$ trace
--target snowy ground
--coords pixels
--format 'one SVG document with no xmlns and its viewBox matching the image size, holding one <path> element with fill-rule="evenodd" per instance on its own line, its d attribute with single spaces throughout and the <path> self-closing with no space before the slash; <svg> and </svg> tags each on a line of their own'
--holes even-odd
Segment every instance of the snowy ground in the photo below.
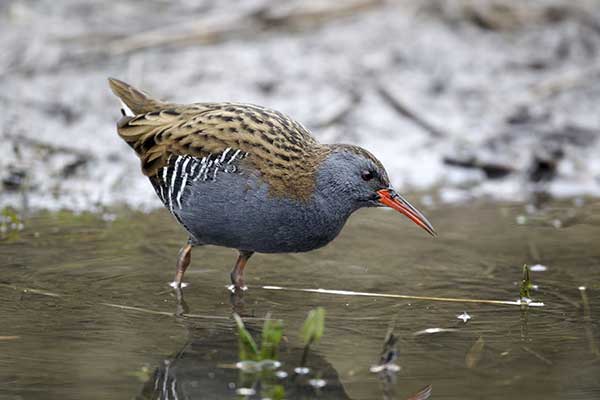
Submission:
<svg viewBox="0 0 600 400">
<path fill-rule="evenodd" d="M 600 2 L 593 0 L 520 1 L 516 0 L 383 1 L 379 0 L 307 1 L 127 0 L 112 2 L 84 0 L 4 0 L 0 5 L 0 205 L 27 203 L 28 207 L 86 209 L 119 203 L 147 209 L 159 205 L 148 182 L 142 177 L 136 156 L 116 135 L 115 126 L 120 106 L 107 87 L 106 76 L 124 79 L 161 98 L 182 102 L 231 100 L 256 103 L 278 109 L 305 123 L 322 142 L 351 142 L 367 147 L 384 162 L 396 186 L 404 192 L 434 192 L 434 200 L 453 202 L 480 196 L 519 200 L 529 199 L 533 192 L 546 192 L 554 196 L 600 196 Z"/>
</svg>

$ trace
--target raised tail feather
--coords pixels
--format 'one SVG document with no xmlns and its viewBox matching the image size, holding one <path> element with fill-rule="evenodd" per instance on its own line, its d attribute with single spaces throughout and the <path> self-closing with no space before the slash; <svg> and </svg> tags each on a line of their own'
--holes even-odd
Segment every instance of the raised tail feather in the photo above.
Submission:
<svg viewBox="0 0 600 400">
<path fill-rule="evenodd" d="M 129 146 L 133 148 L 142 161 L 142 170 L 145 175 L 152 176 L 156 173 L 158 169 L 166 164 L 170 154 L 169 150 L 171 133 L 163 136 L 158 135 L 171 127 L 174 119 L 180 115 L 173 110 L 178 105 L 171 103 L 163 102 L 152 98 L 147 94 L 122 81 L 112 78 L 108 78 L 109 84 L 113 92 L 121 101 L 123 105 L 122 111 L 123 115 L 117 123 L 117 131 L 119 135 Z"/>
<path fill-rule="evenodd" d="M 149 95 L 124 82 L 114 78 L 107 78 L 112 91 L 131 111 L 135 115 L 144 114 L 150 112 L 159 110 L 166 107 L 167 103 L 151 98 Z M 126 116 L 127 114 L 124 109 L 123 111 Z"/>
</svg>

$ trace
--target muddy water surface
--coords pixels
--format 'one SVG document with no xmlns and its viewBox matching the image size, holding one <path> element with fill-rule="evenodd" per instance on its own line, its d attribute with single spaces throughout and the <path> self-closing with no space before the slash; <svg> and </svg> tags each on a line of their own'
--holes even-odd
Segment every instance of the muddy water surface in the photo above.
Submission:
<svg viewBox="0 0 600 400">
<path fill-rule="evenodd" d="M 383 210 L 369 210 L 356 213 L 333 245 L 307 254 L 257 255 L 248 264 L 246 280 L 251 289 L 233 302 L 225 286 L 235 254 L 232 250 L 210 247 L 194 249 L 182 304 L 167 284 L 172 278 L 176 254 L 185 237 L 164 211 L 147 214 L 120 211 L 113 214 L 42 213 L 25 218 L 23 230 L 4 235 L 0 245 L 0 399 L 120 399 L 143 398 L 214 399 L 235 398 L 240 386 L 255 387 L 256 398 L 267 397 L 266 387 L 243 375 L 233 366 L 238 359 L 237 336 L 231 316 L 233 308 L 245 318 L 247 327 L 257 338 L 266 312 L 284 321 L 285 333 L 280 359 L 283 371 L 291 376 L 303 353 L 298 331 L 309 310 L 319 305 L 327 309 L 325 336 L 308 354 L 309 376 L 280 379 L 287 398 L 374 399 L 405 399 L 427 385 L 432 385 L 432 398 L 476 398 L 585 399 L 600 398 L 600 205 L 563 203 L 546 206 L 543 211 L 528 215 L 524 206 L 491 204 L 437 209 L 426 212 L 441 235 L 434 240 L 397 215 Z M 261 286 L 335 289 L 365 292 L 479 299 L 516 300 L 522 264 L 541 264 L 548 269 L 532 273 L 533 283 L 540 287 L 532 295 L 546 307 L 522 309 L 517 306 L 444 302 L 267 290 Z M 368 369 L 377 362 L 389 326 L 399 338 L 397 345 L 399 372 L 375 375 Z M 327 383 L 319 389 L 308 381 L 316 377 Z M 456 317 L 465 311 L 472 317 L 466 324 Z M 183 309 L 189 316 L 172 315 Z"/>
</svg>

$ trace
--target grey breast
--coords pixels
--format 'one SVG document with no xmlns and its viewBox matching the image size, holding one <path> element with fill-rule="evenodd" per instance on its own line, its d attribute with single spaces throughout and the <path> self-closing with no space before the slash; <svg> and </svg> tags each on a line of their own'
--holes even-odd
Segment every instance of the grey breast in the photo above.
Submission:
<svg viewBox="0 0 600 400">
<path fill-rule="evenodd" d="M 325 245 L 338 235 L 351 211 L 343 212 L 317 194 L 305 201 L 270 195 L 268 184 L 261 179 L 257 172 L 242 161 L 247 155 L 237 150 L 227 149 L 222 153 L 200 158 L 188 156 L 173 156 L 152 182 L 158 195 L 165 205 L 189 233 L 195 244 L 210 244 L 265 253 L 292 252 L 308 251 Z"/>
</svg>

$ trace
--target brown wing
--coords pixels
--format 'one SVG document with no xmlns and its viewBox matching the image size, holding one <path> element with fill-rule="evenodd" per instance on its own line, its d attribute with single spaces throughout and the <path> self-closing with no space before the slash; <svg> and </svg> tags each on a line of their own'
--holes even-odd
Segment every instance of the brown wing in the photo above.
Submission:
<svg viewBox="0 0 600 400">
<path fill-rule="evenodd" d="M 141 110 L 151 110 L 132 117 L 125 117 L 118 123 L 118 133 L 136 152 L 141 159 L 143 173 L 148 176 L 153 176 L 167 164 L 170 155 L 190 155 L 196 157 L 201 157 L 222 152 L 229 148 L 248 153 L 247 158 L 276 191 L 299 197 L 305 197 L 314 183 L 314 171 L 320 159 L 319 155 L 326 152 L 324 147 L 319 145 L 306 128 L 297 122 L 276 111 L 254 105 L 233 103 L 202 103 L 187 105 L 179 105 L 164 103 L 150 99 L 144 93 L 132 88 L 126 90 L 121 87 L 126 84 L 119 81 L 119 89 L 116 91 L 111 80 L 112 89 L 132 111 Z"/>
</svg>

